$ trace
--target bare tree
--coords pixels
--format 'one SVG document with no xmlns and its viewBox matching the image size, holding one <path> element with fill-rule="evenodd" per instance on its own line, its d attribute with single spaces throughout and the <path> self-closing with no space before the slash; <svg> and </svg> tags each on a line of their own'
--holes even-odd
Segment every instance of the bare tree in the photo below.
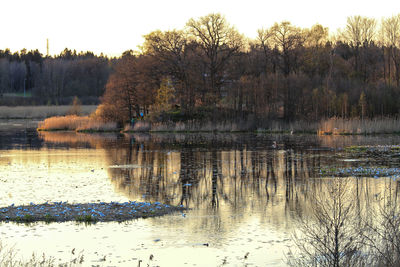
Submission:
<svg viewBox="0 0 400 267">
<path fill-rule="evenodd" d="M 265 64 L 266 68 L 268 65 L 268 63 L 271 59 L 272 55 L 271 51 L 271 48 L 273 48 L 272 39 L 273 41 L 274 32 L 270 29 L 269 29 L 262 28 L 257 31 L 257 44 L 262 50 L 264 54 Z M 267 72 L 267 70 L 264 71 Z"/>
<path fill-rule="evenodd" d="M 166 75 L 173 77 L 176 82 L 174 86 L 178 89 L 177 93 L 181 106 L 184 110 L 194 105 L 194 90 L 190 83 L 190 62 L 188 52 L 188 42 L 189 44 L 188 38 L 185 32 L 176 30 L 162 32 L 158 30 L 144 36 L 145 40 L 143 47 L 144 53 L 152 56 L 164 64 L 165 68 L 164 71 Z"/>
<path fill-rule="evenodd" d="M 399 52 L 400 44 L 400 14 L 399 14 L 383 20 L 382 21 L 381 29 L 382 31 L 385 45 L 388 46 L 388 70 L 390 75 L 390 60 L 393 60 L 394 65 L 395 69 L 395 77 L 397 86 L 400 86 L 400 56 Z M 390 82 L 390 76 L 389 80 Z"/>
<path fill-rule="evenodd" d="M 366 220 L 367 230 L 364 234 L 365 243 L 369 249 L 372 260 L 372 264 L 375 266 L 383 266 L 394 267 L 400 265 L 400 212 L 398 194 L 398 182 L 395 182 L 384 189 L 383 194 L 378 194 L 383 197 L 377 200 L 380 204 L 380 209 L 371 211 L 370 220 Z"/>
<path fill-rule="evenodd" d="M 233 27 L 229 25 L 225 18 L 221 14 L 213 13 L 195 20 L 196 19 L 190 19 L 187 24 L 188 30 L 192 36 L 200 45 L 201 49 L 203 52 L 204 63 L 207 68 L 207 73 L 203 74 L 209 82 L 209 89 L 211 100 L 207 101 L 215 105 L 221 96 L 221 88 L 224 82 L 224 73 L 229 59 L 230 59 L 243 48 L 244 44 L 242 35 Z"/>
<path fill-rule="evenodd" d="M 359 212 L 354 204 L 353 191 L 348 179 L 344 178 L 333 178 L 326 186 L 325 190 L 321 190 L 313 195 L 311 195 L 310 212 L 311 214 L 306 217 L 301 214 L 299 216 L 300 230 L 294 234 L 294 240 L 297 246 L 298 253 L 297 257 L 289 262 L 291 265 L 300 266 L 327 266 L 331 267 L 350 266 L 363 266 L 363 260 L 361 251 L 362 245 L 361 235 L 363 228 L 360 224 Z"/>
<path fill-rule="evenodd" d="M 343 33 L 343 37 L 348 41 L 354 45 L 352 46 L 358 46 L 366 42 L 369 44 L 375 38 L 376 24 L 377 24 L 375 19 L 365 17 L 357 16 L 347 17 L 347 24 L 345 29 Z"/>
<path fill-rule="evenodd" d="M 289 21 L 285 21 L 280 23 L 281 24 L 276 23 L 272 26 L 271 31 L 273 34 L 273 43 L 276 48 L 275 51 L 279 56 L 281 60 L 279 65 L 282 71 L 285 78 L 285 83 L 283 95 L 284 111 L 284 116 L 286 120 L 293 119 L 295 110 L 295 100 L 293 97 L 294 95 L 288 79 L 290 73 L 294 71 L 298 61 L 299 57 L 298 52 L 299 52 L 298 48 L 302 46 L 304 42 L 304 36 L 300 28 L 293 26 Z"/>
</svg>

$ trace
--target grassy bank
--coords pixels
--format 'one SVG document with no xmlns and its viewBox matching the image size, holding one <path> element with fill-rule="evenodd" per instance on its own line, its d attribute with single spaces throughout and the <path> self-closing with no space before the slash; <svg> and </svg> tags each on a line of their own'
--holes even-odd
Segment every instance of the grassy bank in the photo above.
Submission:
<svg viewBox="0 0 400 267">
<path fill-rule="evenodd" d="M 13 107 L 7 106 L 0 106 L 0 119 L 42 119 L 54 116 L 63 116 L 68 114 L 71 110 L 73 106 L 71 105 L 62 105 L 58 106 L 17 106 Z M 91 114 L 96 110 L 97 106 L 95 105 L 82 105 L 80 107 L 81 115 L 85 116 Z"/>
<path fill-rule="evenodd" d="M 262 120 L 258 121 L 247 120 L 211 122 L 212 121 L 196 121 L 174 122 L 170 121 L 164 122 L 159 122 L 137 121 L 133 127 L 128 124 L 122 129 L 118 128 L 116 123 L 106 123 L 95 117 L 83 116 L 70 115 L 62 116 L 50 117 L 39 123 L 38 130 L 47 131 L 65 130 L 69 131 L 88 132 L 108 132 L 112 131 L 135 132 L 248 132 L 271 133 L 300 133 L 326 135 L 357 135 L 380 134 L 396 134 L 400 133 L 400 120 L 396 118 L 383 118 L 365 119 L 355 118 L 349 119 L 333 118 L 322 120 L 318 122 L 298 121 L 291 122 Z"/>
</svg>

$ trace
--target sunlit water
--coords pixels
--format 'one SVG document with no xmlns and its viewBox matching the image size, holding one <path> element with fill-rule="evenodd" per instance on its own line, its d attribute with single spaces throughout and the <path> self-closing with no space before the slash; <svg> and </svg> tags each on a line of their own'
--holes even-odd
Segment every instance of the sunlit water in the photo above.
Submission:
<svg viewBox="0 0 400 267">
<path fill-rule="evenodd" d="M 328 179 L 319 177 L 319 169 L 325 166 L 394 165 L 398 162 L 366 162 L 337 156 L 343 147 L 351 145 L 389 145 L 398 144 L 400 140 L 397 136 L 377 137 L 344 137 L 290 136 L 243 134 L 183 134 L 95 135 L 68 133 L 37 133 L 31 129 L 32 123 L 22 122 L 2 121 L 0 133 L 0 206 L 59 201 L 67 201 L 71 203 L 140 200 L 188 206 L 189 211 L 156 218 L 142 219 L 121 223 L 99 223 L 92 225 L 77 224 L 72 222 L 47 224 L 37 223 L 31 225 L 0 223 L 1 242 L 18 250 L 21 257 L 29 258 L 33 252 L 53 257 L 59 262 L 66 262 L 73 258 L 72 249 L 84 255 L 84 266 L 136 266 L 141 259 L 143 266 L 217 266 L 224 264 L 228 266 L 285 266 L 289 249 L 293 249 L 292 234 L 297 226 L 295 220 L 298 212 L 307 215 L 307 194 L 323 189 Z M 362 201 L 372 199 L 394 181 L 388 178 L 353 179 L 360 193 Z"/>
</svg>

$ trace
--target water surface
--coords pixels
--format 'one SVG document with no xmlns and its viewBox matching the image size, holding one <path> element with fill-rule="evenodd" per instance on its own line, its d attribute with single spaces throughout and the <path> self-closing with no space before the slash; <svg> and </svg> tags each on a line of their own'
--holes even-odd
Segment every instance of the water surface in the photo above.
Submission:
<svg viewBox="0 0 400 267">
<path fill-rule="evenodd" d="M 72 203 L 108 201 L 157 201 L 169 204 L 186 206 L 191 209 L 184 213 L 177 213 L 157 218 L 142 219 L 121 223 L 99 223 L 92 225 L 65 223 L 22 225 L 11 223 L 0 223 L 1 241 L 14 246 L 26 259 L 34 252 L 55 257 L 58 262 L 65 262 L 72 258 L 71 251 L 84 251 L 85 265 L 116 266 L 136 266 L 139 259 L 151 266 L 218 266 L 224 263 L 230 266 L 286 266 L 285 255 L 292 246 L 291 235 L 297 226 L 296 219 L 299 213 L 307 216 L 310 194 L 326 190 L 329 186 L 329 177 L 320 177 L 319 169 L 331 166 L 351 167 L 372 164 L 376 166 L 395 166 L 399 162 L 377 159 L 372 163 L 355 160 L 341 155 L 342 148 L 352 145 L 388 145 L 399 144 L 400 139 L 396 136 L 367 137 L 292 135 L 238 134 L 167 134 L 99 135 L 53 132 L 37 134 L 29 123 L 4 121 L 0 130 L 0 206 L 59 201 L 67 201 Z M 374 197 L 388 187 L 396 186 L 397 182 L 389 178 L 353 178 L 351 185 L 357 188 L 358 201 L 363 205 L 373 205 Z"/>
</svg>

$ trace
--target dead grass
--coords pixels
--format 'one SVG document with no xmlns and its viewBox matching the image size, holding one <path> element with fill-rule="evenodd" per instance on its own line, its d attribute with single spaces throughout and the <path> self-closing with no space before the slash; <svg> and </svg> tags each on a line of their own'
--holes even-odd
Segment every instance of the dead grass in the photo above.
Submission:
<svg viewBox="0 0 400 267">
<path fill-rule="evenodd" d="M 316 133 L 318 128 L 318 123 L 316 122 L 300 121 L 289 122 L 279 121 L 267 121 L 262 123 L 266 125 L 257 129 L 258 132 L 281 133 Z"/>
<path fill-rule="evenodd" d="M 62 263 L 56 263 L 56 259 L 53 257 L 47 257 L 44 253 L 40 256 L 33 253 L 31 257 L 27 260 L 22 259 L 14 247 L 8 247 L 2 244 L 0 240 L 0 266 L 5 267 L 46 267 L 63 266 L 68 267 L 77 266 L 81 266 L 84 262 L 84 258 L 83 251 L 76 253 L 72 253 L 69 261 Z"/>
<path fill-rule="evenodd" d="M 318 134 L 321 135 L 327 134 L 338 135 L 344 135 L 367 134 L 383 134 L 400 133 L 400 119 L 395 118 L 380 117 L 382 118 L 366 119 L 354 118 L 350 119 L 334 118 L 328 119 L 320 122 L 318 129 Z"/>
<path fill-rule="evenodd" d="M 366 119 L 354 118 L 350 119 L 332 118 L 317 122 L 297 121 L 293 122 L 273 121 L 258 122 L 258 129 L 254 121 L 220 122 L 202 122 L 198 121 L 176 122 L 160 122 L 152 123 L 144 121 L 137 121 L 134 126 L 128 125 L 124 127 L 124 132 L 227 132 L 254 131 L 272 133 L 317 133 L 320 135 L 346 135 L 369 134 L 387 134 L 400 133 L 400 120 L 396 118 L 384 118 Z M 68 115 L 62 116 L 50 117 L 39 123 L 38 130 L 45 130 L 49 131 L 56 130 L 63 130 L 89 132 L 105 132 L 118 130 L 116 123 L 106 123 L 94 116 L 84 116 Z"/>
<path fill-rule="evenodd" d="M 38 124 L 38 130 L 69 130 L 74 131 L 81 127 L 83 127 L 89 123 L 89 118 L 88 116 L 82 117 L 74 115 L 69 115 L 67 116 L 61 116 L 51 117 L 46 119 Z"/>
<path fill-rule="evenodd" d="M 60 106 L 18 106 L 14 107 L 4 106 L 0 106 L 0 118 L 7 119 L 32 119 L 30 118 L 42 119 L 54 116 L 63 116 L 68 114 L 71 110 L 73 106 L 71 105 L 64 105 Z M 96 110 L 97 106 L 95 105 L 81 105 L 80 108 L 80 115 L 86 116 L 92 113 Z"/>
<path fill-rule="evenodd" d="M 139 121 L 135 122 L 134 127 L 128 124 L 124 126 L 124 132 L 133 132 L 131 131 L 140 132 L 146 132 L 150 131 L 152 126 L 151 123 L 144 121 Z"/>
<path fill-rule="evenodd" d="M 236 132 L 253 131 L 273 133 L 287 133 L 291 132 L 298 133 L 316 133 L 318 128 L 318 122 L 310 122 L 300 121 L 288 123 L 280 121 L 268 121 L 256 123 L 254 120 L 246 120 L 218 122 L 209 122 L 196 121 L 179 122 L 159 122 L 151 123 L 144 121 L 138 121 L 133 128 L 129 125 L 125 125 L 124 132 L 144 132 L 148 131 L 155 132 Z M 257 128 L 256 124 L 260 124 L 263 125 Z"/>
<path fill-rule="evenodd" d="M 170 131 L 171 132 L 210 132 L 214 131 L 221 132 L 228 132 L 247 131 L 251 131 L 255 129 L 254 123 L 251 121 L 229 122 L 207 122 L 189 121 L 187 122 L 165 122 L 153 123 L 151 126 L 151 131 L 158 132 Z"/>
<path fill-rule="evenodd" d="M 90 119 L 89 117 L 89 121 L 85 124 L 81 125 L 80 127 L 76 128 L 76 131 L 81 132 L 89 132 L 93 131 L 96 132 L 107 132 L 114 131 L 118 130 L 117 125 L 117 123 L 113 122 L 104 122 L 100 120 Z"/>
<path fill-rule="evenodd" d="M 99 132 L 114 131 L 118 129 L 116 123 L 107 123 L 88 116 L 83 116 L 69 115 L 67 116 L 61 116 L 51 117 L 46 119 L 38 124 L 38 131 L 55 131 L 59 130 L 68 131 L 86 131 L 91 132 L 89 131 Z"/>
</svg>

